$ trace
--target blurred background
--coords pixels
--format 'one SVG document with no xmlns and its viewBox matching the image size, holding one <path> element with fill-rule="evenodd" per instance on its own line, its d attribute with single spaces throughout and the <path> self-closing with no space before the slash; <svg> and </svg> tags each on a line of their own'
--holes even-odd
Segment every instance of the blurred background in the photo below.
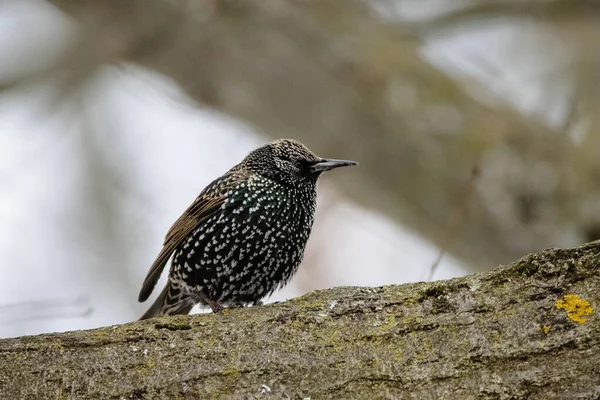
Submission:
<svg viewBox="0 0 600 400">
<path fill-rule="evenodd" d="M 0 337 L 97 327 L 135 320 L 151 303 L 138 304 L 137 295 L 147 270 L 160 249 L 166 231 L 206 184 L 241 160 L 251 149 L 276 138 L 297 138 L 321 156 L 358 160 L 361 166 L 328 174 L 320 183 L 318 215 L 302 267 L 289 286 L 269 299 L 276 302 L 320 288 L 344 285 L 370 286 L 447 278 L 485 270 L 548 247 L 570 247 L 600 238 L 600 3 L 595 0 L 346 0 L 324 2 L 315 0 L 102 0 L 1 0 L 0 5 Z"/>
</svg>

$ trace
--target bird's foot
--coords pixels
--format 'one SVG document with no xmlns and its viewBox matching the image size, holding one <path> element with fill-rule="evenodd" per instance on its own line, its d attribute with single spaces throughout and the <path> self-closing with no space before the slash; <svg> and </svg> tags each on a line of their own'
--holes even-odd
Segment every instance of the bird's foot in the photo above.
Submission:
<svg viewBox="0 0 600 400">
<path fill-rule="evenodd" d="M 253 302 L 253 306 L 262 306 L 263 304 L 264 303 L 260 300 L 255 301 Z"/>
<path fill-rule="evenodd" d="M 215 301 L 208 301 L 208 304 L 211 309 L 213 313 L 218 313 L 224 310 L 226 308 L 223 306 Z"/>
</svg>

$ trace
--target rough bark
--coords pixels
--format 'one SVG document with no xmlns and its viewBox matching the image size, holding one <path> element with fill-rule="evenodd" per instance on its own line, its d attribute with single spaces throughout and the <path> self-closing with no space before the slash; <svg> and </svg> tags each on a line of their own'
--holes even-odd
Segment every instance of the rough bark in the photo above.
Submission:
<svg viewBox="0 0 600 400">
<path fill-rule="evenodd" d="M 234 399 L 259 398 L 365 399 L 369 398 L 422 399 L 600 399 L 600 321 L 596 310 L 600 297 L 600 241 L 573 250 L 554 249 L 527 256 L 516 263 L 487 272 L 445 281 L 373 288 L 346 287 L 319 291 L 282 303 L 210 314 L 149 320 L 94 330 L 0 340 L 0 397 L 7 399 L 132 399 L 215 398 Z M 571 313 L 558 306 L 579 307 Z"/>
</svg>

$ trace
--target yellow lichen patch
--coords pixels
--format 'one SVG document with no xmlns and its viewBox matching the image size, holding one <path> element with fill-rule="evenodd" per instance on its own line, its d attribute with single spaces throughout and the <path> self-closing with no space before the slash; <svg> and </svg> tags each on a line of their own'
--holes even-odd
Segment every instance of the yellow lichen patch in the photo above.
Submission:
<svg viewBox="0 0 600 400">
<path fill-rule="evenodd" d="M 567 294 L 561 299 L 557 300 L 555 304 L 558 309 L 563 309 L 568 312 L 567 316 L 575 322 L 582 324 L 587 322 L 587 319 L 583 318 L 585 316 L 591 315 L 593 311 L 593 308 L 588 301 L 582 299 L 577 295 L 571 294 Z"/>
<path fill-rule="evenodd" d="M 551 326 L 540 326 L 542 325 L 538 326 L 538 331 L 545 333 L 543 334 L 548 334 L 551 329 Z"/>
</svg>

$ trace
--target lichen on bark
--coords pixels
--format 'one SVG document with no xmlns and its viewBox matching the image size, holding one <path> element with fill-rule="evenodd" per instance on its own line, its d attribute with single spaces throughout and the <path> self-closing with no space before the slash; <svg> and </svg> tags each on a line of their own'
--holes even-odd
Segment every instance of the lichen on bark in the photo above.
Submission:
<svg viewBox="0 0 600 400">
<path fill-rule="evenodd" d="M 169 399 L 313 398 L 318 399 L 369 398 L 469 399 L 474 398 L 543 398 L 547 399 L 596 398 L 600 395 L 600 323 L 596 310 L 600 297 L 600 241 L 573 250 L 554 249 L 527 256 L 518 262 L 488 272 L 445 281 L 377 287 L 343 287 L 313 292 L 287 302 L 213 314 L 156 319 L 100 329 L 0 340 L 0 393 L 2 398 Z M 555 304 L 566 295 L 575 295 L 593 308 L 583 324 L 576 322 Z"/>
</svg>

